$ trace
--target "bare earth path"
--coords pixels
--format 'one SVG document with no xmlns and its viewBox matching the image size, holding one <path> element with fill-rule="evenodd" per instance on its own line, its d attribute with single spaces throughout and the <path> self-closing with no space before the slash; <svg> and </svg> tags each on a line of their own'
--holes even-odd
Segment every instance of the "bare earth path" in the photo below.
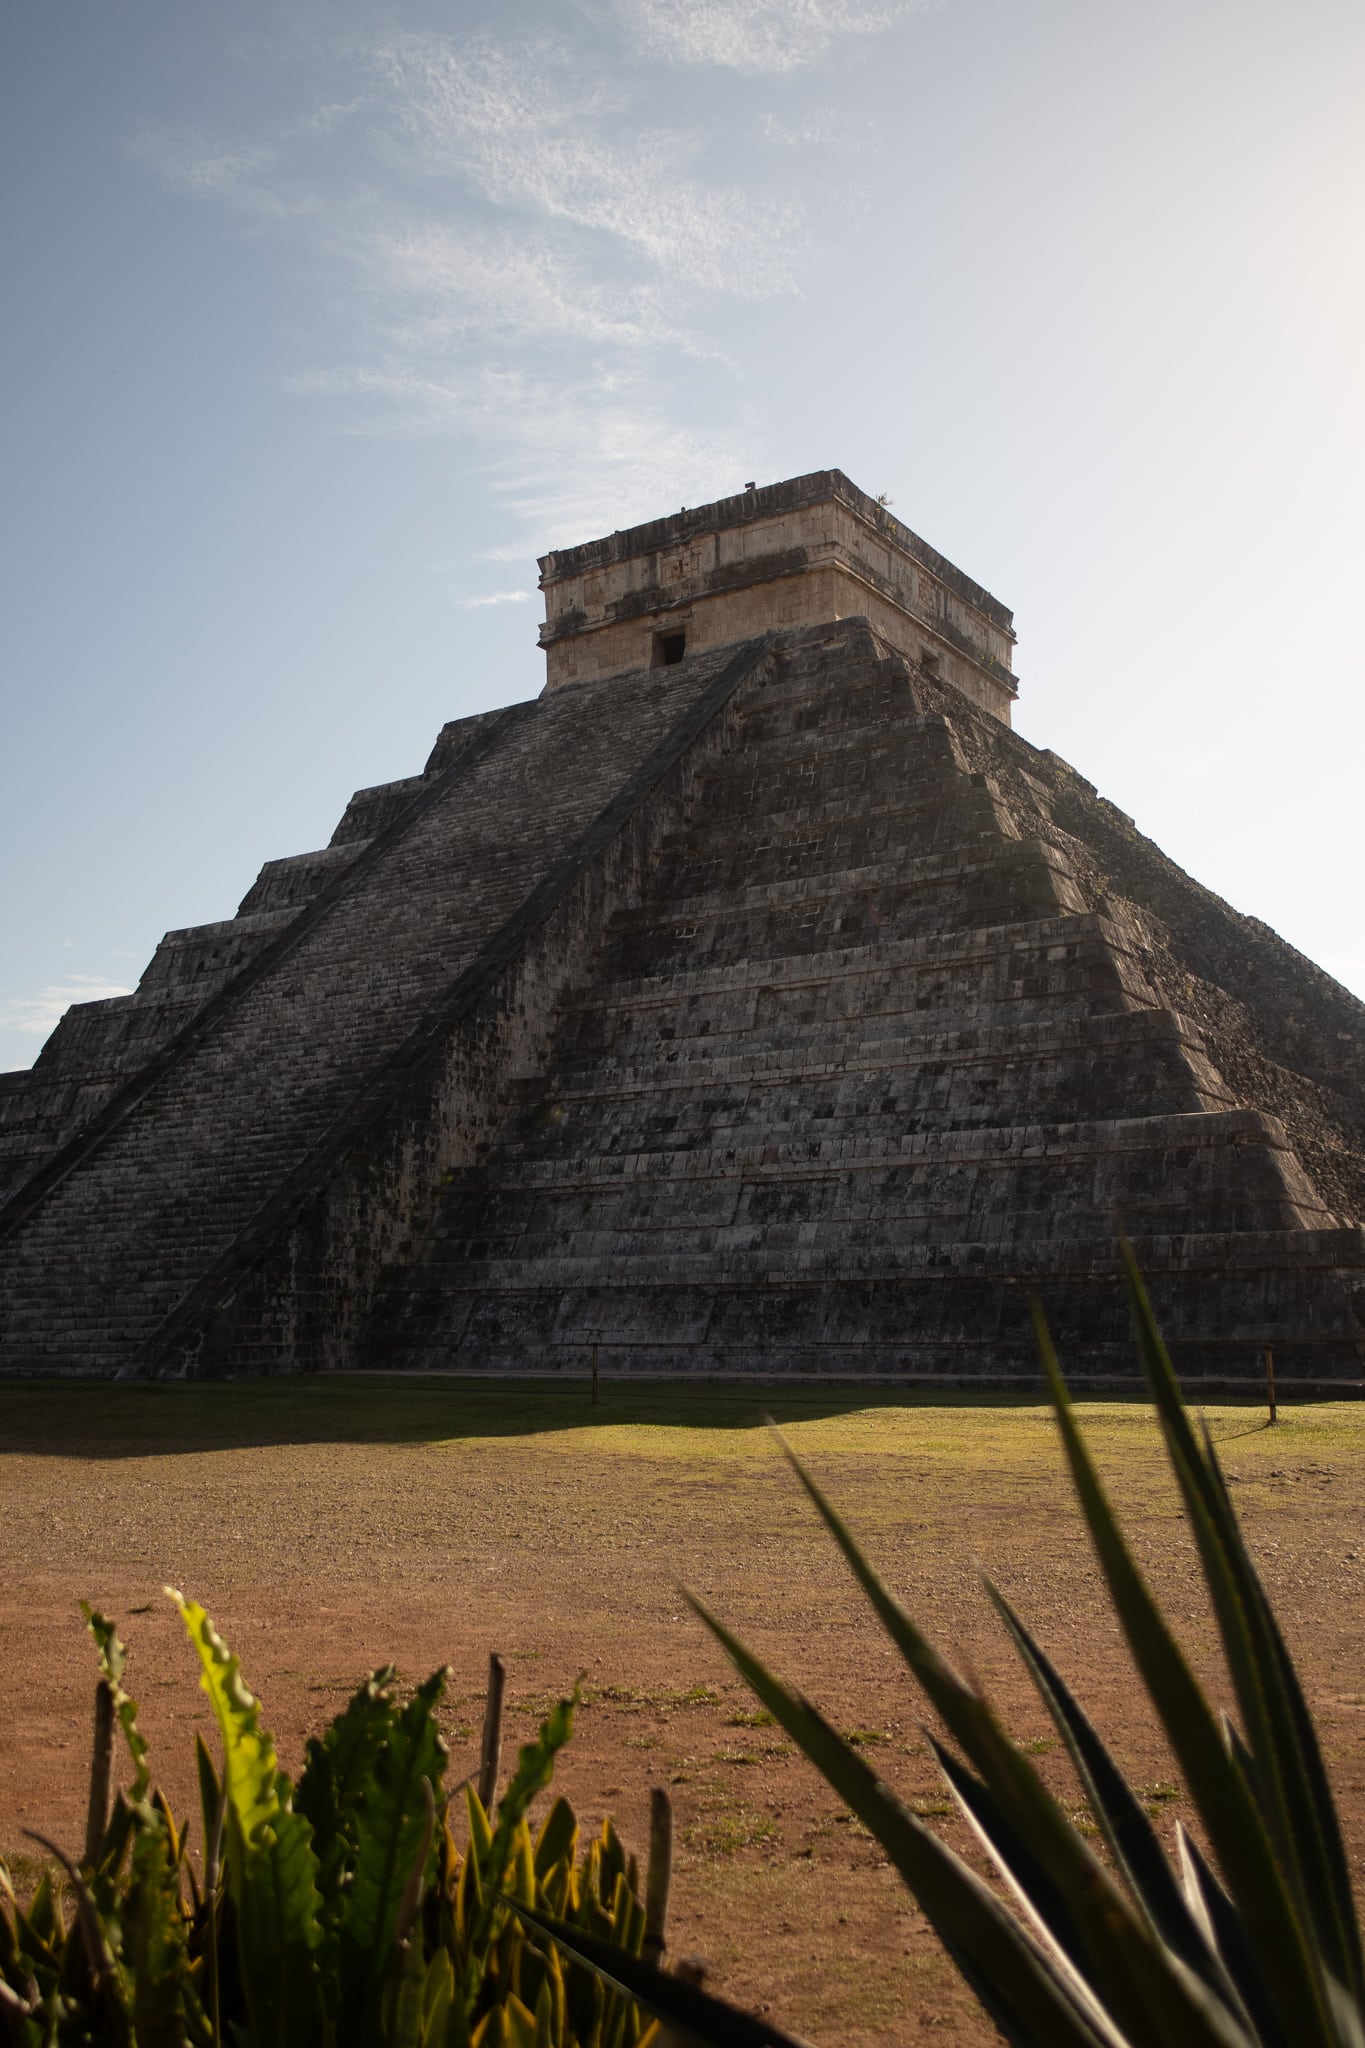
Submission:
<svg viewBox="0 0 1365 2048">
<path fill-rule="evenodd" d="M 589 1822 L 610 1809 L 640 1846 L 650 1783 L 672 1787 L 680 1836 L 670 1945 L 708 1958 L 716 1985 L 823 2045 L 994 2038 L 871 1843 L 773 1729 L 753 1724 L 752 1701 L 676 1594 L 687 1583 L 876 1752 L 880 1768 L 964 1847 L 922 1746 L 920 1709 L 760 1425 L 764 1408 L 776 1414 L 917 1615 L 991 1687 L 1022 1738 L 1045 1746 L 1048 1726 L 987 1613 L 976 1568 L 994 1575 L 1038 1630 L 1159 1812 L 1180 1812 L 1179 1795 L 1107 1613 L 1045 1411 L 1029 1403 L 887 1405 L 880 1395 L 605 1386 L 595 1412 L 578 1386 L 333 1379 L 199 1387 L 0 1386 L 0 1851 L 24 1869 L 26 1827 L 79 1843 L 93 1666 L 75 1602 L 86 1596 L 118 1618 L 161 1780 L 179 1808 L 192 1804 L 192 1727 L 207 1723 L 187 1644 L 159 1589 L 170 1580 L 203 1601 L 242 1658 L 288 1764 L 366 1670 L 391 1657 L 412 1678 L 447 1660 L 454 1670 L 446 1719 L 453 1782 L 475 1766 L 484 1662 L 491 1647 L 508 1656 L 512 1736 L 581 1671 L 589 1693 L 558 1780 Z M 1365 1843 L 1365 1406 L 1292 1408 L 1273 1432 L 1250 1407 L 1209 1410 L 1244 1518 L 1317 1709 L 1357 1868 Z M 1188 1550 L 1144 1406 L 1093 1402 L 1084 1416 L 1136 1543 L 1209 1680 L 1225 1698 Z M 1069 1783 L 1051 1747 L 1039 1747 L 1043 1769 Z"/>
</svg>

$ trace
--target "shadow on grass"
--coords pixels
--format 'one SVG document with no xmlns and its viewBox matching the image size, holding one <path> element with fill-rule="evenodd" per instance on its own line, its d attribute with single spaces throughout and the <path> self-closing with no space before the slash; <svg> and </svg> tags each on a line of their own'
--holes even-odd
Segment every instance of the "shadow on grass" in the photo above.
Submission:
<svg viewBox="0 0 1365 2048">
<path fill-rule="evenodd" d="M 496 1438 L 622 1425 L 734 1430 L 757 1429 L 770 1417 L 780 1425 L 890 1407 L 1035 1409 L 1045 1402 L 1042 1385 L 1019 1382 L 999 1388 L 780 1385 L 603 1379 L 596 1407 L 586 1378 L 467 1378 L 347 1373 L 191 1384 L 31 1380 L 0 1383 L 0 1454 L 112 1459 L 295 1444 L 422 1444 L 462 1438 Z M 1105 1390 L 1100 1399 L 1146 1405 L 1145 1390 Z M 1235 1396 L 1218 1395 L 1219 1404 L 1238 1405 Z"/>
</svg>

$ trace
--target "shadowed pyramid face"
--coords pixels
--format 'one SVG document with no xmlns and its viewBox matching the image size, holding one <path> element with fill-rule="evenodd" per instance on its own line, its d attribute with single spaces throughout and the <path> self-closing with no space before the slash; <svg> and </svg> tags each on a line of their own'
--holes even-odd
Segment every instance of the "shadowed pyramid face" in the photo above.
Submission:
<svg viewBox="0 0 1365 2048">
<path fill-rule="evenodd" d="M 633 647 L 631 666 L 445 727 L 421 776 L 356 794 L 327 850 L 267 864 L 233 921 L 167 936 L 135 996 L 70 1012 L 34 1070 L 0 1089 L 0 1370 L 209 1371 L 371 1364 L 509 1371 L 585 1368 L 595 1346 L 602 1371 L 975 1380 L 1036 1371 L 1026 1301 L 1037 1289 L 1079 1380 L 1133 1371 L 1113 1243 L 1116 1221 L 1132 1236 L 1178 1364 L 1193 1376 L 1258 1381 L 1269 1345 L 1283 1386 L 1360 1377 L 1365 1302 L 1365 1010 L 1266 930 L 1200 889 L 1059 759 L 1022 741 L 981 697 L 995 672 L 978 646 L 965 690 L 949 671 L 971 634 L 940 610 L 937 640 L 907 654 L 861 617 L 775 627 L 721 648 L 704 645 L 716 589 L 678 610 L 634 613 L 609 580 L 655 557 L 678 586 L 697 536 L 673 520 L 545 560 L 555 651 Z M 828 560 L 730 593 L 747 605 L 853 572 Z M 593 574 L 614 622 L 579 627 L 553 594 Z M 820 519 L 853 488 L 834 473 L 779 488 Z M 924 549 L 943 590 L 957 577 L 984 633 L 1001 608 Z M 773 507 L 749 510 L 708 533 L 751 536 Z M 895 543 L 918 575 L 920 544 L 902 527 Z"/>
</svg>

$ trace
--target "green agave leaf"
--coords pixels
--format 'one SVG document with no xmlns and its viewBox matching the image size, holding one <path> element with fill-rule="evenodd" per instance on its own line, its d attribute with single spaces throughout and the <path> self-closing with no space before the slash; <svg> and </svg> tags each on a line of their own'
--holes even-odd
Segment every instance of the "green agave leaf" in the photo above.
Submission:
<svg viewBox="0 0 1365 2048">
<path fill-rule="evenodd" d="M 1112 2021 L 1117 2031 L 1138 2040 L 1218 2041 L 1226 2048 L 1257 2048 L 1243 2016 L 1187 1969 L 1175 1953 L 1157 1943 L 1149 1950 L 1153 1994 L 1149 2007 L 1159 2018 L 1144 2015 L 1130 1988 L 1108 1957 L 1102 1957 L 1093 1978 L 1087 1976 L 1085 1929 L 1067 1900 L 1033 1858 L 1028 1844 L 990 1791 L 930 1736 L 930 1744 L 964 1815 L 1031 1922 L 1074 1972 L 1077 1993 Z M 1124 2025 L 1123 2007 L 1134 2008 L 1136 2025 Z"/>
<path fill-rule="evenodd" d="M 1186 1894 L 1238 1991 L 1263 2048 L 1291 2048 L 1290 2041 L 1279 2026 L 1266 1992 L 1263 1974 L 1250 1947 L 1242 1918 L 1195 1842 L 1181 1823 L 1177 1823 L 1176 1834 Z"/>
<path fill-rule="evenodd" d="M 1067 1892 L 1055 1885 L 986 1783 L 976 1777 L 928 1730 L 925 1739 L 961 1809 L 1033 1924 L 1074 1969 L 1083 1996 L 1089 2001 L 1082 1968 L 1086 1946 Z"/>
<path fill-rule="evenodd" d="M 1089 2005 L 1083 2006 L 1074 1987 L 1040 1945 L 960 1859 L 912 1814 L 809 1702 L 776 1679 L 692 1594 L 684 1595 L 757 1696 L 880 1843 L 995 2023 L 1017 2048 L 1125 2048 L 1116 2029 Z"/>
<path fill-rule="evenodd" d="M 520 1902 L 507 1900 L 520 1918 L 557 1943 L 567 1954 L 701 2048 L 807 2048 L 805 2044 L 758 2017 L 751 2016 L 679 1978 L 668 1975 L 608 1942 Z"/>
<path fill-rule="evenodd" d="M 1207 1431 L 1202 1447 L 1196 1437 L 1130 1245 L 1120 1247 L 1139 1351 L 1170 1458 L 1194 1532 L 1252 1755 L 1265 1819 L 1303 1914 L 1312 1926 L 1326 1973 L 1348 1987 L 1358 2002 L 1365 1998 L 1365 1971 L 1344 1845 L 1312 1721 L 1263 1587 L 1249 1555 Z"/>
<path fill-rule="evenodd" d="M 223 1740 L 227 1883 L 236 1917 L 243 1989 L 258 2048 L 307 2048 L 324 2040 L 325 2028 L 317 1951 L 324 1936 L 309 1822 L 290 1808 L 290 1784 L 279 1770 L 272 1738 L 261 1725 L 259 1704 L 242 1681 L 240 1666 L 202 1608 L 168 1588 L 200 1658 L 202 1688 L 209 1697 Z"/>
<path fill-rule="evenodd" d="M 366 1776 L 354 1783 L 346 1828 L 354 1833 L 356 1848 L 350 1881 L 344 1894 L 340 1927 L 338 2037 L 342 2043 L 366 2044 L 376 2039 L 379 1997 L 392 1961 L 399 1908 L 417 1859 L 431 1844 L 423 1785 L 440 1785 L 448 1752 L 432 1716 L 448 1679 L 445 1667 L 437 1671 L 391 1721 L 387 1738 L 374 1756 Z"/>
<path fill-rule="evenodd" d="M 124 1690 L 121 1682 L 127 1659 L 127 1651 L 112 1622 L 87 1602 L 81 1601 L 80 1606 L 89 1632 L 97 1647 L 102 1675 L 113 1693 L 116 1718 L 124 1737 L 134 1769 L 134 1780 L 130 1797 L 135 1801 L 145 1798 L 150 1786 L 149 1745 L 138 1729 L 136 1701 Z"/>
<path fill-rule="evenodd" d="M 1010 1634 L 1064 1742 L 1110 1851 L 1157 1937 L 1236 2009 L 1238 2000 L 1225 1972 L 1194 1919 L 1145 1809 L 1059 1673 L 1001 1593 L 988 1579 L 985 1589 Z"/>
<path fill-rule="evenodd" d="M 1010 1828 L 1010 1843 L 1027 1843 L 1030 1867 L 1046 1875 L 1052 1895 L 1069 1901 L 1070 1943 L 1063 1950 L 1086 1983 L 1104 1982 L 1106 2002 L 1120 2030 L 1140 2033 L 1144 2027 L 1165 2034 L 1172 2042 L 1209 2043 L 1232 2041 L 1225 2009 L 1180 1968 L 1172 1966 L 1146 1923 L 1135 1919 L 1121 1893 L 980 1694 L 964 1683 L 927 1640 L 872 1567 L 842 1519 L 788 1445 L 782 1451 L 834 1537 L 892 1641 L 984 1781 Z"/>
<path fill-rule="evenodd" d="M 1255 1952 L 1261 1958 L 1277 2022 L 1299 2048 L 1340 2048 L 1314 1955 L 1257 1804 L 1229 1754 L 1217 1720 L 1187 1664 L 1128 1549 L 1107 1496 L 1083 1442 L 1040 1307 L 1034 1303 L 1034 1321 L 1042 1364 L 1073 1482 L 1112 1601 L 1138 1669 L 1204 1823 Z"/>
</svg>

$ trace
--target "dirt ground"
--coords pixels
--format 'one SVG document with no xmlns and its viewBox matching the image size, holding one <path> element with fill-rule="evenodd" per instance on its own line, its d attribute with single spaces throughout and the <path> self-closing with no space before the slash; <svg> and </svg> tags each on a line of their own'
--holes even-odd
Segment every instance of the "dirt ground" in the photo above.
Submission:
<svg viewBox="0 0 1365 2048">
<path fill-rule="evenodd" d="M 0 1386 L 0 1854 L 32 1876 L 31 1827 L 75 1848 L 81 1834 L 94 1659 L 75 1606 L 85 1596 L 113 1615 L 133 1650 L 129 1671 L 162 1782 L 179 1809 L 193 1806 L 192 1727 L 208 1725 L 188 1643 L 160 1588 L 172 1582 L 203 1602 L 242 1658 L 288 1766 L 367 1670 L 390 1658 L 412 1679 L 447 1661 L 453 1668 L 444 1720 L 454 1783 L 475 1767 L 487 1651 L 507 1656 L 512 1739 L 581 1672 L 587 1696 L 557 1780 L 589 1824 L 609 1810 L 642 1849 L 649 1786 L 671 1788 L 678 1838 L 669 1947 L 706 1957 L 715 1986 L 827 2048 L 934 2038 L 974 2044 L 995 2038 L 871 1840 L 770 1725 L 677 1592 L 689 1585 L 776 1667 L 810 1693 L 950 1841 L 968 1847 L 922 1743 L 923 1709 L 760 1423 L 770 1410 L 851 1519 L 876 1561 L 938 1642 L 986 1683 L 1059 1791 L 1077 1798 L 1044 1716 L 990 1617 L 977 1573 L 989 1572 L 1034 1626 L 1167 1826 L 1183 1802 L 1106 1608 L 1045 1410 L 1029 1401 L 888 1403 L 867 1393 L 604 1386 L 596 1410 L 578 1386 L 343 1379 L 198 1387 Z M 1273 1431 L 1251 1407 L 1208 1411 L 1248 1530 L 1317 1711 L 1356 1866 L 1365 1850 L 1365 1405 L 1289 1409 Z M 1086 1403 L 1085 1422 L 1137 1549 L 1209 1683 L 1227 1699 L 1189 1550 L 1145 1406 Z"/>
</svg>

